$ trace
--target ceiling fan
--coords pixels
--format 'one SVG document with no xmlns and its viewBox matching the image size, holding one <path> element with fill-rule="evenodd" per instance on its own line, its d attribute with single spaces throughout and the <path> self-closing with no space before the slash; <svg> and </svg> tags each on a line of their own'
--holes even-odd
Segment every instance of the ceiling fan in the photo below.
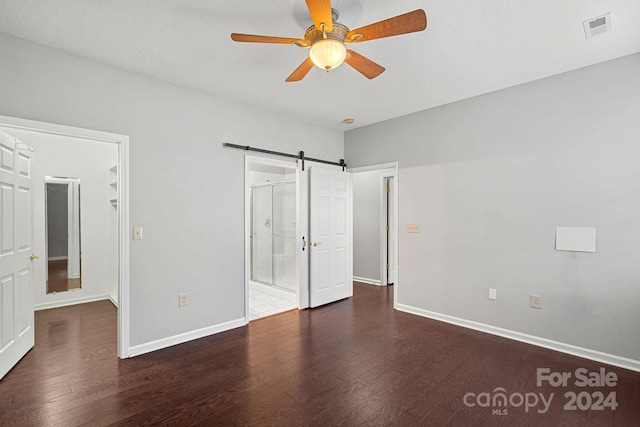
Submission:
<svg viewBox="0 0 640 427">
<path fill-rule="evenodd" d="M 232 33 L 230 38 L 237 42 L 271 43 L 282 44 L 294 44 L 302 48 L 310 49 L 309 56 L 286 80 L 286 82 L 301 81 L 315 65 L 328 72 L 345 62 L 366 77 L 372 79 L 384 72 L 385 68 L 350 49 L 345 48 L 349 44 L 421 31 L 426 28 L 427 22 L 425 11 L 420 9 L 375 23 L 353 30 L 338 22 L 338 14 L 331 6 L 330 0 L 305 0 L 314 24 L 307 29 L 303 39 Z"/>
</svg>

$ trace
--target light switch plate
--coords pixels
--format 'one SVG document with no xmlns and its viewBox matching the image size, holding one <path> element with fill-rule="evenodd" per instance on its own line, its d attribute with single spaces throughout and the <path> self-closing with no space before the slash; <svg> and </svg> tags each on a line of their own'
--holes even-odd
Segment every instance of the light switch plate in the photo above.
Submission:
<svg viewBox="0 0 640 427">
<path fill-rule="evenodd" d="M 496 300 L 497 296 L 497 292 L 495 288 L 489 288 L 488 298 L 491 300 Z"/>
</svg>

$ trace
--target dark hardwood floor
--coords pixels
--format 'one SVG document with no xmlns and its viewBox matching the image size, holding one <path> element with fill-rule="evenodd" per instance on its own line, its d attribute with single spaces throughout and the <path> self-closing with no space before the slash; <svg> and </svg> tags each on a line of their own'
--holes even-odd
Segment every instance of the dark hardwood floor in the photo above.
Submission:
<svg viewBox="0 0 640 427">
<path fill-rule="evenodd" d="M 387 288 L 355 284 L 355 297 L 314 310 L 292 311 L 255 321 L 251 325 L 127 360 L 116 359 L 116 309 L 107 301 L 36 312 L 36 346 L 0 383 L 0 426 L 156 425 L 345 426 L 640 426 L 640 374 L 392 310 L 393 287 Z M 575 370 L 582 368 L 598 373 L 601 368 L 617 376 L 616 386 L 576 387 Z M 537 384 L 537 368 L 573 373 L 567 386 L 554 387 Z M 613 411 L 608 404 L 598 411 L 599 393 L 616 395 L 617 408 Z M 508 406 L 493 406 L 493 399 L 503 387 Z M 578 397 L 576 410 L 564 409 L 573 391 Z M 554 394 L 546 412 L 541 402 L 534 406 L 534 395 L 548 399 Z M 521 399 L 531 402 L 527 411 Z"/>
</svg>

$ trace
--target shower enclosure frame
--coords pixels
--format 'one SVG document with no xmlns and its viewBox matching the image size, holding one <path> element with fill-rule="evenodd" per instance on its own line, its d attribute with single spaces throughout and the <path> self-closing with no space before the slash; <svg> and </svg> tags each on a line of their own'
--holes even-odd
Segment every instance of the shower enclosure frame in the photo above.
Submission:
<svg viewBox="0 0 640 427">
<path fill-rule="evenodd" d="M 296 193 L 296 235 L 295 246 L 296 250 L 297 280 L 296 300 L 299 309 L 309 308 L 308 267 L 308 248 L 302 237 L 308 235 L 308 208 L 307 177 L 306 172 L 301 170 L 300 160 L 283 160 L 270 157 L 245 154 L 244 158 L 245 172 L 245 224 L 244 228 L 245 240 L 245 287 L 244 291 L 245 303 L 245 324 L 249 324 L 249 294 L 251 278 L 251 194 L 250 173 L 255 166 L 273 166 L 287 168 L 295 171 Z"/>
<path fill-rule="evenodd" d="M 297 293 L 297 261 L 295 244 L 296 240 L 296 214 L 295 210 L 296 184 L 295 179 L 284 179 L 279 181 L 259 183 L 251 185 L 251 220 L 250 241 L 251 249 L 250 282 L 270 286 L 278 290 L 285 292 Z M 282 200 L 282 207 L 286 208 L 287 196 L 292 197 L 294 202 L 293 212 L 286 212 L 281 210 L 280 215 L 276 214 L 277 207 L 276 200 L 276 189 L 292 186 L 293 193 L 289 195 L 285 194 Z M 258 212 L 259 208 L 256 204 L 256 200 L 260 198 L 256 192 L 261 191 L 269 187 L 270 204 L 268 204 L 269 212 Z M 267 246 L 261 244 L 261 237 L 269 240 L 269 251 L 268 255 L 269 265 L 268 271 L 260 271 L 260 264 L 268 264 L 257 256 L 261 251 L 265 255 L 261 247 Z M 293 230 L 286 224 L 293 219 Z M 262 228 L 260 224 L 264 215 L 267 215 Z M 263 216 L 257 219 L 258 214 Z"/>
</svg>

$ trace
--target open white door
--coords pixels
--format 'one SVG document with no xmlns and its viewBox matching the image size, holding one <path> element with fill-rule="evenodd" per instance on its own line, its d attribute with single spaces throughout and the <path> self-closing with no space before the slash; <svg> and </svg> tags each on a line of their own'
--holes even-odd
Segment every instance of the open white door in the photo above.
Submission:
<svg viewBox="0 0 640 427">
<path fill-rule="evenodd" d="M 315 307 L 353 296 L 352 267 L 352 178 L 350 173 L 322 168 L 314 166 L 310 168 L 310 300 L 310 306 Z"/>
<path fill-rule="evenodd" d="M 33 245 L 33 211 L 31 185 L 32 153 L 17 147 L 18 141 L 6 133 L 0 132 L 0 378 L 4 377 L 7 373 L 34 345 L 34 311 L 32 281 L 32 262 L 36 257 L 31 252 Z"/>
</svg>

